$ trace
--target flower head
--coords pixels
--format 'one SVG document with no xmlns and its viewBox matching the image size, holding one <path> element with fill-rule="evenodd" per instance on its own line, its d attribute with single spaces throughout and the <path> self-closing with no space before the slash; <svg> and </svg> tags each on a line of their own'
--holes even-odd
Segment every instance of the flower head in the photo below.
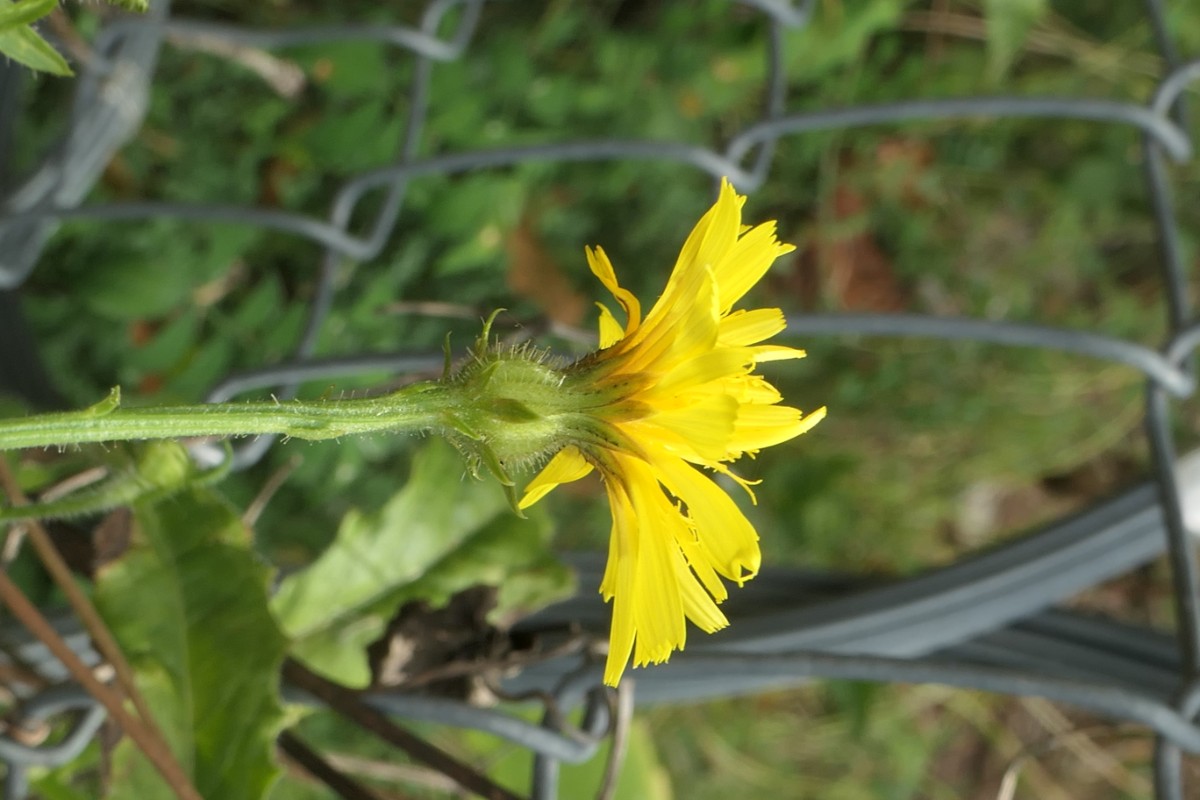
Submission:
<svg viewBox="0 0 1200 800">
<path fill-rule="evenodd" d="M 660 298 L 645 316 L 633 294 L 619 285 L 612 265 L 602 249 L 586 250 L 591 270 L 612 293 L 624 312 L 623 326 L 606 305 L 600 304 L 600 350 L 565 368 L 562 388 L 575 399 L 563 425 L 568 441 L 529 484 L 519 506 L 529 507 L 557 485 L 582 478 L 595 468 L 603 477 L 613 517 L 607 568 L 599 591 L 615 606 L 604 682 L 616 686 L 632 653 L 635 666 L 662 662 L 685 644 L 687 618 L 708 633 L 729 624 L 717 605 L 728 596 L 722 577 L 740 584 L 756 575 L 761 561 L 757 533 L 734 502 L 703 470 L 727 475 L 752 494 L 750 485 L 729 470 L 730 462 L 806 432 L 824 417 L 824 407 L 807 415 L 781 404 L 779 391 L 753 370 L 760 362 L 804 357 L 803 350 L 763 343 L 786 327 L 780 309 L 732 310 L 777 258 L 794 248 L 777 240 L 774 222 L 743 227 L 740 213 L 745 200 L 724 180 L 716 204 L 701 218 L 686 241 Z"/>
</svg>

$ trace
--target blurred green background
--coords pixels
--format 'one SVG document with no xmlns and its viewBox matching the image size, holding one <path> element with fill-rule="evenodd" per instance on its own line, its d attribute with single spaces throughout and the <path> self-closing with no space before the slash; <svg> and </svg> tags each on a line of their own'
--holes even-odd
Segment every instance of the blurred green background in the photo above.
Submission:
<svg viewBox="0 0 1200 800">
<path fill-rule="evenodd" d="M 766 184 L 747 203 L 746 220 L 779 219 L 781 239 L 797 244 L 750 299 L 788 311 L 902 311 L 1053 324 L 1157 345 L 1167 330 L 1154 230 L 1141 183 L 1139 135 L 1129 127 L 1054 120 L 979 119 L 820 132 L 780 140 Z M 818 429 L 743 466 L 747 477 L 765 478 L 750 514 L 762 534 L 766 561 L 892 576 L 943 563 L 1089 502 L 1140 474 L 1142 382 L 1133 370 L 1063 355 L 974 344 L 844 338 L 802 342 L 810 358 L 768 370 L 793 406 L 831 409 Z M 393 238 L 378 259 L 342 265 L 318 355 L 437 350 L 447 329 L 462 346 L 489 309 L 505 306 L 516 318 L 591 331 L 601 289 L 585 268 L 584 244 L 604 245 L 622 280 L 648 302 L 660 288 L 689 229 L 711 200 L 713 180 L 688 166 L 653 160 L 573 164 L 541 163 L 412 181 Z M 761 116 L 768 28 L 761 12 L 719 0 L 490 3 L 464 58 L 434 66 L 420 156 L 577 139 L 640 138 L 716 147 Z M 249 226 L 160 221 L 63 226 L 25 289 L 27 307 L 58 385 L 74 405 L 91 403 L 117 382 L 136 403 L 194 402 L 226 374 L 284 361 L 298 339 L 320 258 L 311 243 Z M 796 691 L 639 714 L 624 797 L 993 798 L 1006 764 L 1026 746 L 1088 720 L 1039 702 L 999 700 L 963 692 L 832 683 Z M 302 71 L 304 90 L 286 97 L 243 64 L 199 52 L 186 42 L 164 49 L 143 130 L 109 165 L 92 199 L 243 203 L 324 215 L 342 181 L 391 159 L 409 111 L 412 59 L 405 52 L 360 42 L 280 50 L 275 69 Z M 835 0 L 817 3 L 810 25 L 783 34 L 789 113 L 916 98 L 1012 94 L 1147 102 L 1164 70 L 1143 5 L 1082 0 Z M 277 566 L 300 567 L 321 553 L 350 509 L 377 509 L 405 482 L 413 443 L 375 439 L 276 446 L 261 464 L 224 485 L 238 507 L 249 505 L 272 475 L 288 472 L 255 526 L 260 551 Z M 1136 798 L 1147 794 L 1150 739 L 1104 730 L 1025 765 L 1019 798 Z M 267 27 L 345 22 L 415 23 L 424 3 L 178 2 L 172 13 Z M 1132 620 L 1170 622 L 1163 568 L 1155 567 L 1096 590 L 1079 602 Z M 607 509 L 594 486 L 549 498 L 556 544 L 599 549 L 608 533 Z M 26 99 L 18 157 L 29 164 L 58 126 L 67 85 L 43 77 Z M 1200 173 L 1194 163 L 1171 169 L 1187 263 L 1195 264 Z M 444 744 L 471 753 L 517 787 L 527 780 L 527 755 L 474 738 L 441 734 Z M 316 714 L 301 729 L 358 760 L 384 755 L 330 719 Z M 1172 3 L 1169 28 L 1183 54 L 1200 49 L 1200 5 Z M 388 375 L 305 386 L 307 397 L 378 386 Z M 563 797 L 590 796 L 598 771 L 571 771 Z M 446 796 L 409 773 L 396 784 L 411 796 Z M 325 797 L 289 778 L 277 797 Z M 366 197 L 354 219 L 361 231 L 382 197 Z M 567 355 L 580 345 L 552 336 L 543 340 Z M 76 22 L 85 35 L 97 22 L 86 9 Z M 1194 428 L 1194 411 L 1182 410 L 1181 435 Z"/>
</svg>

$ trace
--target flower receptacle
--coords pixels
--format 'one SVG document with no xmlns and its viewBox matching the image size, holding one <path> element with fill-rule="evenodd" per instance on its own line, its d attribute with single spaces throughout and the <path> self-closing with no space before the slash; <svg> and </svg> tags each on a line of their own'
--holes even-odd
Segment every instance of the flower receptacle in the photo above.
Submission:
<svg viewBox="0 0 1200 800">
<path fill-rule="evenodd" d="M 571 440 L 571 429 L 578 427 L 584 399 L 564 389 L 564 370 L 546 362 L 544 353 L 528 348 L 508 348 L 484 345 L 475 349 L 467 362 L 440 384 L 441 391 L 446 393 L 441 419 L 444 433 L 463 453 L 474 473 L 484 466 L 508 488 L 516 485 L 510 474 L 539 466 Z"/>
</svg>

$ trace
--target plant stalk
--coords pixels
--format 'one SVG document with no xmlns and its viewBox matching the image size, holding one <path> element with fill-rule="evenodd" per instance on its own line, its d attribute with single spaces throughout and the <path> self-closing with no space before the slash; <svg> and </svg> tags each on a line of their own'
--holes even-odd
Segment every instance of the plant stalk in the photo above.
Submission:
<svg viewBox="0 0 1200 800">
<path fill-rule="evenodd" d="M 40 447 L 60 447 L 97 442 L 206 437 L 231 437 L 273 434 L 308 440 L 320 440 L 365 433 L 413 433 L 440 429 L 455 404 L 455 395 L 440 383 L 419 383 L 382 397 L 308 401 L 273 401 L 137 408 L 121 408 L 119 391 L 115 389 L 106 400 L 87 409 L 0 420 L 0 451 Z"/>
</svg>

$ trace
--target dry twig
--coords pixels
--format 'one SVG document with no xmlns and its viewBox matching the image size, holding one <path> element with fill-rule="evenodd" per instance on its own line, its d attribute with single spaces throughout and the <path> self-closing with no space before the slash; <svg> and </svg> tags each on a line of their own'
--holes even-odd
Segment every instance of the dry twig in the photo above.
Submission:
<svg viewBox="0 0 1200 800">
<path fill-rule="evenodd" d="M 125 712 L 120 695 L 101 683 L 63 640 L 5 573 L 0 572 L 0 595 L 13 613 L 67 668 L 75 679 L 83 685 L 142 750 L 181 798 L 201 799 L 167 744 L 135 682 L 133 672 L 115 639 L 90 601 L 79 587 L 44 527 L 35 520 L 23 523 L 28 539 L 57 586 L 62 590 L 102 656 L 113 668 L 118 684 L 133 703 L 140 720 Z M 0 484 L 14 506 L 26 505 L 28 501 L 5 461 L 0 460 Z"/>
</svg>

